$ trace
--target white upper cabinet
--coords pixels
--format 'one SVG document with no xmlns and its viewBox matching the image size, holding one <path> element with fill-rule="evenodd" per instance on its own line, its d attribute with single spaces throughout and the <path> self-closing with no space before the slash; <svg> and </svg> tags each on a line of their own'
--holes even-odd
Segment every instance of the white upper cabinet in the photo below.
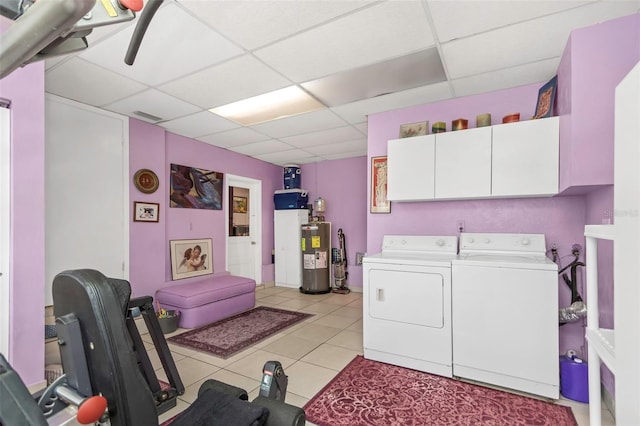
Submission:
<svg viewBox="0 0 640 426">
<path fill-rule="evenodd" d="M 545 119 L 524 121 L 515 123 L 493 126 L 492 169 L 492 195 L 497 197 L 520 196 L 550 196 L 558 193 L 559 161 L 559 116 Z"/>
<path fill-rule="evenodd" d="M 520 122 L 388 141 L 388 199 L 392 201 L 417 201 L 486 198 L 551 196 L 558 193 L 559 168 L 559 117 Z"/>
<path fill-rule="evenodd" d="M 387 162 L 387 199 L 393 201 L 411 201 L 430 200 L 434 199 L 434 172 L 435 150 L 435 134 L 408 138 L 392 140 L 388 141 Z"/>
<path fill-rule="evenodd" d="M 449 199 L 487 197 L 491 195 L 491 150 L 492 136 L 491 127 L 482 127 L 468 130 L 437 134 L 435 147 L 435 199 Z"/>
</svg>

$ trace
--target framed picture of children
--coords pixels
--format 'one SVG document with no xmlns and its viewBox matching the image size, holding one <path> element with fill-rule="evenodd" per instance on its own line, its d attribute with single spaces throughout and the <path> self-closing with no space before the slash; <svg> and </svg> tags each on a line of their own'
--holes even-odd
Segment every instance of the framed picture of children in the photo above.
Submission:
<svg viewBox="0 0 640 426">
<path fill-rule="evenodd" d="M 187 240 L 170 240 L 170 249 L 172 272 L 172 279 L 175 280 L 210 274 L 213 274 L 212 247 L 212 239 L 191 239 Z"/>
</svg>

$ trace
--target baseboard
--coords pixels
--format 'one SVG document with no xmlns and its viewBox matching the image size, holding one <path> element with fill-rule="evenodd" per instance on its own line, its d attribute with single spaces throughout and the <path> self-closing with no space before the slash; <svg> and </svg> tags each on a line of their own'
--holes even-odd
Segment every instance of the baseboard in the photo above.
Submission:
<svg viewBox="0 0 640 426">
<path fill-rule="evenodd" d="M 609 411 L 614 419 L 615 421 L 615 400 L 609 391 L 603 386 L 601 386 L 601 390 L 602 400 L 605 406 Z"/>
<path fill-rule="evenodd" d="M 270 282 L 265 282 L 261 284 L 260 284 L 256 287 L 261 287 L 266 288 L 275 287 L 275 281 L 268 281 Z"/>
</svg>

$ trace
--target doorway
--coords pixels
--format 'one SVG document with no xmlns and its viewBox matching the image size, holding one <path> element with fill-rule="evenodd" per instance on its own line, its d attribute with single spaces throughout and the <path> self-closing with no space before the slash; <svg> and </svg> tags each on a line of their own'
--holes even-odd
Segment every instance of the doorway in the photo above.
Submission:
<svg viewBox="0 0 640 426">
<path fill-rule="evenodd" d="M 226 270 L 235 275 L 254 279 L 258 285 L 262 283 L 262 254 L 261 181 L 236 175 L 226 174 L 227 209 L 226 234 Z"/>
</svg>

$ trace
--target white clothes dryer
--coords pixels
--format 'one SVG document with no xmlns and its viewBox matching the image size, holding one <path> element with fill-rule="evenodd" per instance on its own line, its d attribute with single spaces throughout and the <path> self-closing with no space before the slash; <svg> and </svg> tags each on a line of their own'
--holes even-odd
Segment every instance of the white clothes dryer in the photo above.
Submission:
<svg viewBox="0 0 640 426">
<path fill-rule="evenodd" d="M 365 358 L 445 376 L 452 377 L 451 293 L 451 260 L 457 256 L 457 236 L 412 236 L 388 235 L 383 237 L 382 252 L 363 258 L 363 338 Z"/>
<path fill-rule="evenodd" d="M 452 260 L 453 376 L 475 380 L 554 399 L 559 398 L 558 268 L 556 264 L 546 257 L 545 236 L 540 234 L 462 233 L 460 237 L 460 250 L 458 259 Z"/>
</svg>

